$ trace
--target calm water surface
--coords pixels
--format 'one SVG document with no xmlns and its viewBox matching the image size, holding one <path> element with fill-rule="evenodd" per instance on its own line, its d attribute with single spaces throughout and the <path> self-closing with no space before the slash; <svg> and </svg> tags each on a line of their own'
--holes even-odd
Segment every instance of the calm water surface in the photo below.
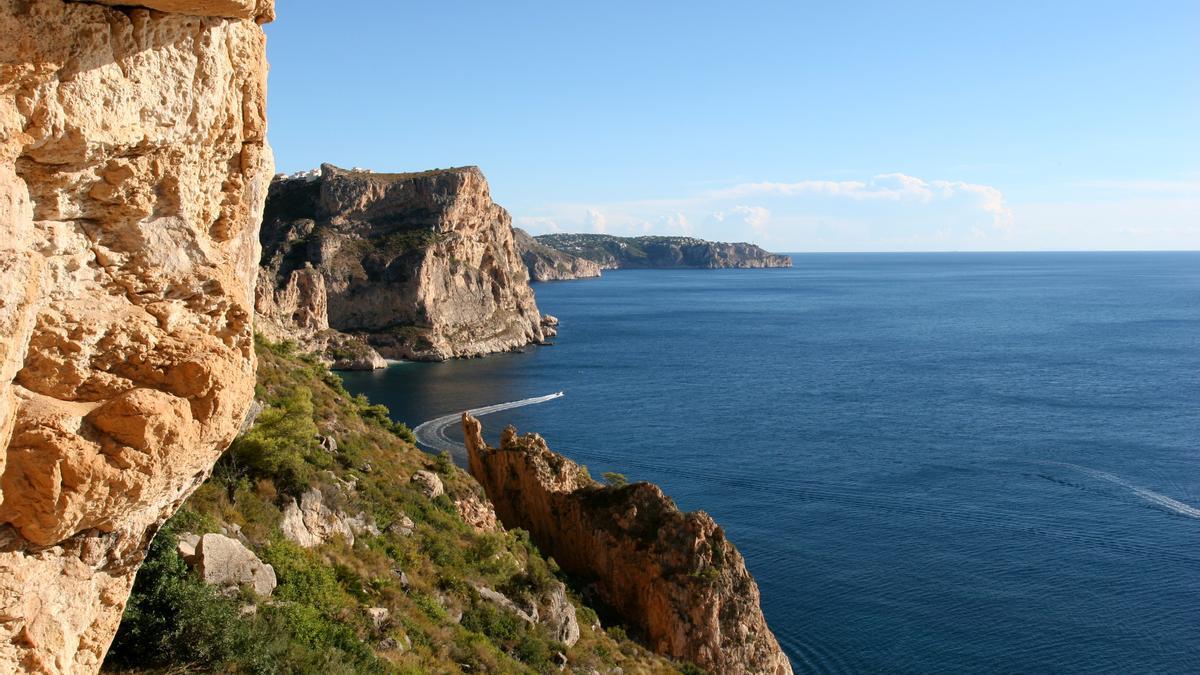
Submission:
<svg viewBox="0 0 1200 675">
<path fill-rule="evenodd" d="M 395 417 L 412 425 L 457 410 L 564 391 L 563 398 L 482 418 L 490 440 L 508 423 L 544 434 L 553 448 L 588 466 L 594 476 L 611 470 L 658 483 L 685 509 L 705 509 L 724 526 L 761 585 L 765 615 L 798 669 L 827 672 L 1200 672 L 1200 254 L 957 254 L 797 255 L 792 270 L 618 271 L 597 280 L 536 285 L 539 306 L 563 320 L 558 345 L 521 354 L 439 364 L 402 364 L 376 374 L 346 374 L 347 386 L 391 407 Z"/>
</svg>

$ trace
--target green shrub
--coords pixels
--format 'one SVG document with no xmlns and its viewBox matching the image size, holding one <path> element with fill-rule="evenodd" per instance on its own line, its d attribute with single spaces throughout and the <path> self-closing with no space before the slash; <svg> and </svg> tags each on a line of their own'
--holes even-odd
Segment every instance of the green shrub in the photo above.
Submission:
<svg viewBox="0 0 1200 675">
<path fill-rule="evenodd" d="M 436 472 L 444 476 L 453 476 L 456 471 L 451 455 L 448 451 L 443 451 L 437 455 L 435 462 L 435 468 Z"/>
<path fill-rule="evenodd" d="M 606 472 L 601 475 L 610 486 L 619 487 L 629 484 L 626 476 L 620 473 L 614 472 Z"/>
<path fill-rule="evenodd" d="M 275 598 L 302 603 L 321 608 L 329 614 L 347 605 L 347 599 L 332 568 L 318 560 L 314 554 L 289 541 L 281 539 L 271 543 L 264 552 L 264 560 L 273 566 L 278 580 Z"/>
<path fill-rule="evenodd" d="M 221 596 L 190 573 L 188 567 L 176 552 L 177 539 L 173 527 L 167 526 L 153 540 L 145 562 L 138 574 L 120 627 L 106 660 L 110 666 L 149 668 L 167 667 L 173 664 L 196 663 L 218 670 L 235 661 L 250 665 L 266 662 L 259 637 L 241 618 L 235 601 Z"/>
<path fill-rule="evenodd" d="M 242 466 L 256 477 L 270 477 L 287 493 L 297 495 L 305 490 L 312 481 L 314 468 L 328 468 L 332 463 L 328 455 L 316 443 L 318 430 L 313 418 L 312 391 L 306 387 L 295 387 L 263 410 L 250 430 L 235 440 L 223 460 L 235 474 Z"/>
</svg>

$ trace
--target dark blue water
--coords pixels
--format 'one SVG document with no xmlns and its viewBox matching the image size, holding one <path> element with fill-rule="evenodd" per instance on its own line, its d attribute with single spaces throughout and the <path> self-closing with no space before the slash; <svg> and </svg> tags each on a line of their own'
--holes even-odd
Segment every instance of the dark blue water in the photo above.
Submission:
<svg viewBox="0 0 1200 675">
<path fill-rule="evenodd" d="M 564 398 L 483 418 L 490 439 L 507 423 L 544 434 L 553 448 L 589 466 L 593 476 L 611 470 L 662 484 L 684 509 L 705 509 L 723 524 L 761 585 L 765 615 L 798 669 L 828 672 L 1200 672 L 1200 378 L 1200 254 L 796 255 L 793 270 L 607 272 L 602 280 L 537 285 L 538 305 L 563 321 L 558 345 L 522 354 L 440 364 L 402 364 L 382 373 L 347 376 L 348 386 L 390 406 L 397 417 L 412 425 L 447 412 L 566 390 Z"/>
</svg>

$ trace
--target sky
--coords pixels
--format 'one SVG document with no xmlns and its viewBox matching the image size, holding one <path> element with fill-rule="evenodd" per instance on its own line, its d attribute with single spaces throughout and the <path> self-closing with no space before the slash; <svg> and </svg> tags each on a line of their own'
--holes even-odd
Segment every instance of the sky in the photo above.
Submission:
<svg viewBox="0 0 1200 675">
<path fill-rule="evenodd" d="M 488 178 L 494 200 L 509 210 L 516 225 L 536 234 L 558 231 L 690 235 L 711 239 L 754 242 L 776 251 L 1097 250 L 1200 249 L 1200 1 L 1147 2 L 778 2 L 453 2 L 281 0 L 268 34 L 270 138 L 279 172 L 307 170 L 323 162 L 395 172 L 477 164 Z"/>
</svg>

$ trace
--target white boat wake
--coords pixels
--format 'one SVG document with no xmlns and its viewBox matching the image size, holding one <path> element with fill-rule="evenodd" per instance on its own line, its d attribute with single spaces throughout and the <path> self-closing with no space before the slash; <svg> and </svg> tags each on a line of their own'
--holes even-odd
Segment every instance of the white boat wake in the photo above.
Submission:
<svg viewBox="0 0 1200 675">
<path fill-rule="evenodd" d="M 1161 494 L 1133 484 L 1113 474 L 1074 464 L 1057 462 L 1048 462 L 1073 469 L 1094 478 L 1110 482 L 1125 488 L 1147 501 L 1180 515 L 1200 519 L 1200 509 Z"/>
<path fill-rule="evenodd" d="M 460 412 L 435 418 L 422 423 L 415 428 L 413 432 L 419 444 L 437 452 L 447 451 L 453 454 L 460 454 L 465 451 L 464 446 L 450 439 L 447 432 L 452 426 L 460 422 L 462 413 Z M 565 396 L 561 391 L 553 394 L 486 406 L 464 411 L 475 417 L 479 417 L 501 411 L 547 402 Z"/>
</svg>

